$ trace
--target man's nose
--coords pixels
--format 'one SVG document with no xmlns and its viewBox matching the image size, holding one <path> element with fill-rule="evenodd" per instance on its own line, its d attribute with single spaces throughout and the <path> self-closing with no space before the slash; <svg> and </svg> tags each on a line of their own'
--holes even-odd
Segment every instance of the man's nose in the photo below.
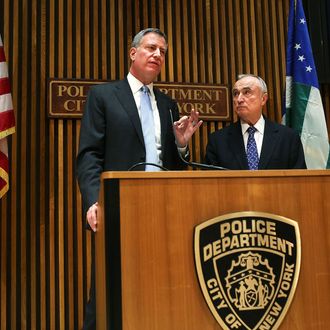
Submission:
<svg viewBox="0 0 330 330">
<path fill-rule="evenodd" d="M 154 56 L 160 56 L 161 54 L 160 49 L 158 48 L 156 48 L 154 52 Z"/>
<path fill-rule="evenodd" d="M 242 93 L 239 93 L 237 97 L 237 100 L 239 103 L 242 102 L 244 97 Z"/>
</svg>

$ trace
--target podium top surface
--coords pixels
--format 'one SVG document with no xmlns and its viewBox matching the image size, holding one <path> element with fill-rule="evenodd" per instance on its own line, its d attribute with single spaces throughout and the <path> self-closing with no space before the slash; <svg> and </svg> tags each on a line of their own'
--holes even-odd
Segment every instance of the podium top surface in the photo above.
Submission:
<svg viewBox="0 0 330 330">
<path fill-rule="evenodd" d="M 326 176 L 330 176 L 330 170 L 260 170 L 256 171 L 246 170 L 233 170 L 215 171 L 211 170 L 203 171 L 198 170 L 194 171 L 161 171 L 155 172 L 133 171 L 108 171 L 102 173 L 101 179 L 130 179 L 134 178 L 139 179 L 153 179 L 157 178 L 168 179 L 179 178 L 177 179 L 190 178 L 211 178 L 258 177 L 299 177 Z"/>
</svg>

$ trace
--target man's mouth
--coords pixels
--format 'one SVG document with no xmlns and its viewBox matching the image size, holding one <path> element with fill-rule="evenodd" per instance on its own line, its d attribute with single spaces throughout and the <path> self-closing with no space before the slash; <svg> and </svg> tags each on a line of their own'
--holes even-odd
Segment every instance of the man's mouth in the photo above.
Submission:
<svg viewBox="0 0 330 330">
<path fill-rule="evenodd" d="M 149 64 L 159 67 L 158 66 L 161 64 L 155 61 L 150 61 Z"/>
</svg>

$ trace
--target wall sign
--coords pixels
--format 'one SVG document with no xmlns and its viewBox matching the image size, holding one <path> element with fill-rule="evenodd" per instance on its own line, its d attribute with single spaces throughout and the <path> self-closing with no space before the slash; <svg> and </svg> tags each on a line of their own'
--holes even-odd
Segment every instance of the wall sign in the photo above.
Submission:
<svg viewBox="0 0 330 330">
<path fill-rule="evenodd" d="M 173 83 L 155 82 L 154 85 L 166 94 L 177 101 L 179 109 L 181 115 L 189 114 L 192 108 L 197 109 L 200 113 L 200 118 L 204 120 L 223 121 L 228 121 L 231 119 L 230 112 L 228 87 L 221 85 L 190 84 L 178 83 Z M 84 105 L 89 88 L 93 85 L 108 82 L 103 80 L 72 80 L 49 78 L 48 99 L 49 103 L 48 108 L 48 115 L 52 118 L 81 118 L 83 113 Z"/>
</svg>

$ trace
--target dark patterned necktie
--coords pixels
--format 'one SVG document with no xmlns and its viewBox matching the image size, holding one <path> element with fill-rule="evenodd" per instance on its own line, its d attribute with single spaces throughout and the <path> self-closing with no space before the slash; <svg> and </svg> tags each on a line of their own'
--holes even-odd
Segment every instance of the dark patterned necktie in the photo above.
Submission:
<svg viewBox="0 0 330 330">
<path fill-rule="evenodd" d="M 259 159 L 258 154 L 256 142 L 254 137 L 254 133 L 257 131 L 255 127 L 254 126 L 250 126 L 247 131 L 248 131 L 249 137 L 248 135 L 247 148 L 247 154 L 248 166 L 250 170 L 257 170 L 258 168 Z"/>
</svg>

